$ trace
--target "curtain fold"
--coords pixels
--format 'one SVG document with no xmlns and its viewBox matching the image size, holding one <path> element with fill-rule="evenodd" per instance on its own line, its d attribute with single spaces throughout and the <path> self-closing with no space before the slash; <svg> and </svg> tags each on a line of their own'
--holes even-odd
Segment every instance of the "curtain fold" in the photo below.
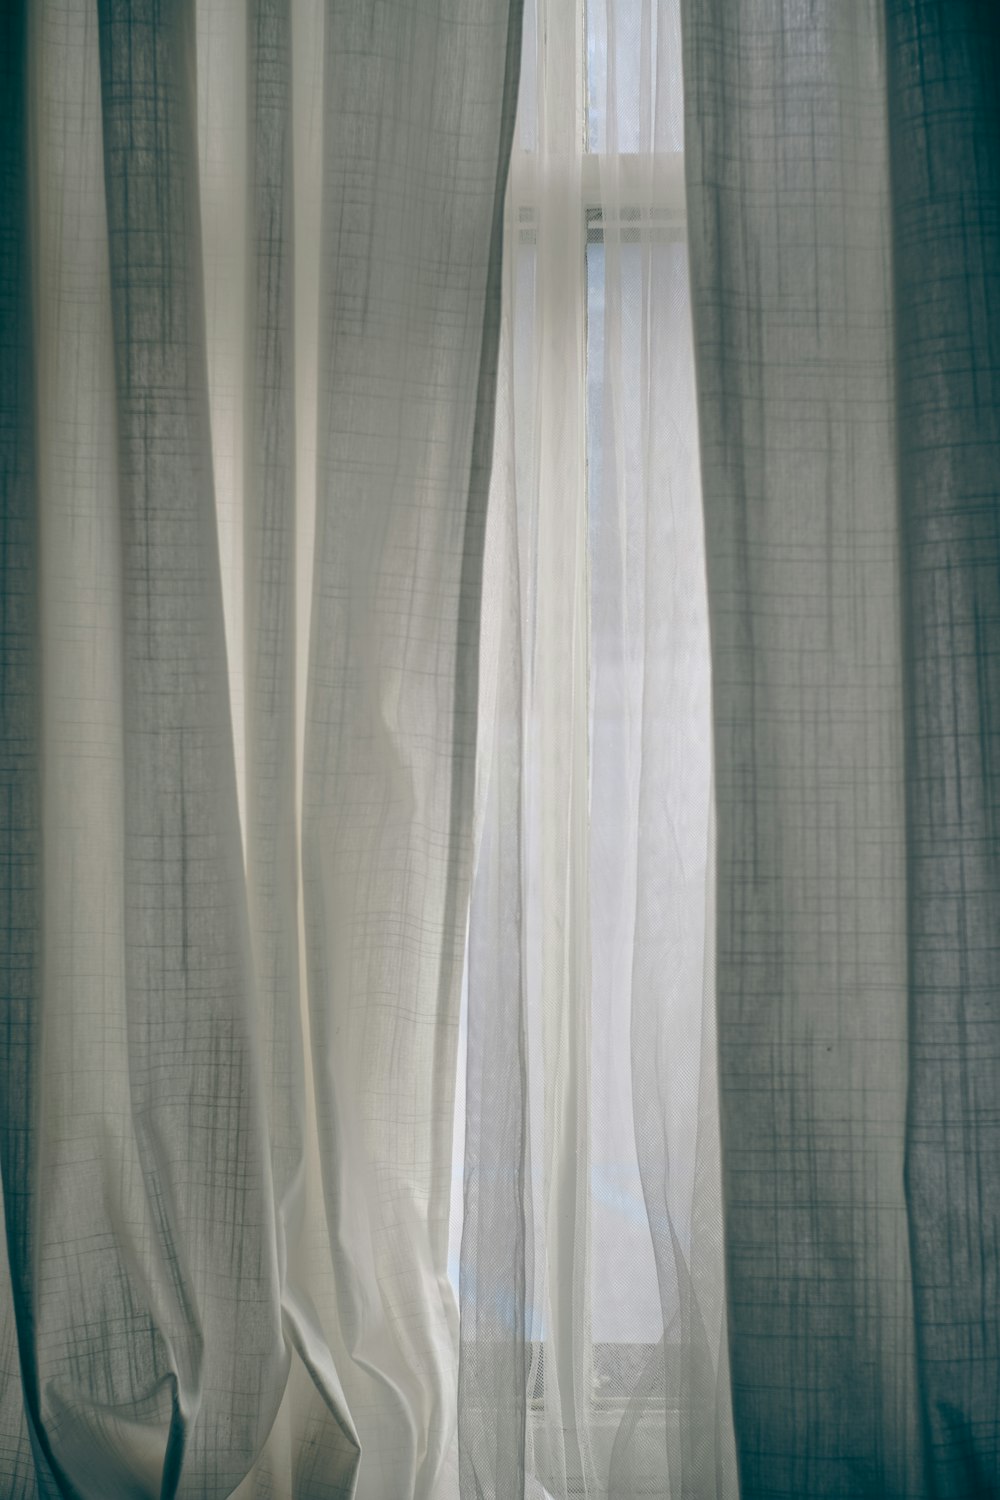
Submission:
<svg viewBox="0 0 1000 1500">
<path fill-rule="evenodd" d="M 37 1168 L 37 1137 L 31 1128 L 37 1105 L 42 882 L 41 785 L 40 621 L 34 367 L 31 333 L 32 281 L 29 211 L 31 199 L 28 165 L 28 7 L 26 1 L 5 7 L 0 18 L 0 392 L 0 741 L 3 848 L 0 875 L 3 940 L 0 946 L 5 1043 L 0 1050 L 0 1184 L 3 1196 L 4 1232 L 0 1255 L 3 1300 L 0 1306 L 0 1450 L 13 1496 L 31 1494 L 37 1460 L 41 1495 L 54 1494 L 46 1437 L 39 1424 L 38 1377 L 31 1312 L 33 1263 L 32 1184 Z"/>
<path fill-rule="evenodd" d="M 402 1 L 385 8 L 332 8 L 326 25 L 317 510 L 303 793 L 303 866 L 313 1068 L 326 1216 L 335 1270 L 330 1338 L 364 1454 L 358 1496 L 453 1494 L 457 1319 L 447 1266 L 453 1110 L 464 928 L 470 873 L 482 539 L 492 438 L 502 196 L 516 94 L 519 32 L 517 5 L 415 7 Z"/>
<path fill-rule="evenodd" d="M 243 490 L 243 564 L 246 806 L 245 833 L 251 942 L 253 947 L 279 1256 L 283 1272 L 287 1270 L 287 1236 L 294 1238 L 301 1219 L 304 1072 L 299 1011 L 299 990 L 295 697 L 296 679 L 295 502 L 294 263 L 291 12 L 282 0 L 258 0 L 247 12 L 247 241 L 248 253 L 245 374 L 246 427 Z"/>
<path fill-rule="evenodd" d="M 887 58 L 891 163 L 900 511 L 906 657 L 909 914 L 909 1086 L 906 1178 L 928 1490 L 941 1497 L 987 1494 L 1000 1490 L 1000 1115 L 1000 981 L 996 936 L 1000 928 L 1000 722 L 1000 96 L 1000 19 L 994 7 L 893 0 L 887 7 Z"/>
<path fill-rule="evenodd" d="M 997 1492 L 996 1063 L 997 992 L 995 803 L 998 173 L 996 8 L 921 0 L 835 6 L 740 0 L 684 6 L 688 197 L 712 639 L 718 842 L 717 1000 L 734 1417 L 745 1495 L 985 1495 Z"/>
</svg>

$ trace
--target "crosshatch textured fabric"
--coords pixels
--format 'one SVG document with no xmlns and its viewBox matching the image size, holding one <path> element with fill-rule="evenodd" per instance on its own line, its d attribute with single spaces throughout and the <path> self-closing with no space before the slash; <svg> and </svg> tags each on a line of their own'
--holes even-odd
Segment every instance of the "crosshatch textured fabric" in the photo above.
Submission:
<svg viewBox="0 0 1000 1500">
<path fill-rule="evenodd" d="M 929 1493 L 947 1498 L 1000 1493 L 1000 854 L 1000 88 L 1000 13 L 989 3 L 947 5 L 891 0 L 887 14 L 896 322 L 899 482 L 905 604 L 910 955 L 908 1161 L 907 1167 L 921 1406 Z"/>
<path fill-rule="evenodd" d="M 44 0 L 3 6 L 0 24 L 0 443 L 2 607 L 2 1187 L 6 1231 L 0 1261 L 0 1495 L 22 1497 L 455 1497 L 456 1312 L 446 1267 L 452 1100 L 471 829 L 479 583 L 499 316 L 500 211 L 517 82 L 518 9 L 502 0 L 450 5 Z M 317 229 L 304 258 L 295 245 L 300 170 L 303 220 Z M 297 884 L 300 805 L 304 810 L 304 903 Z"/>
<path fill-rule="evenodd" d="M 34 436 L 34 368 L 31 335 L 31 286 L 27 109 L 27 14 L 25 6 L 10 5 L 0 14 L 0 643 L 0 822 L 4 841 L 0 872 L 0 971 L 2 975 L 3 1043 L 0 1052 L 0 1155 L 4 1218 L 0 1263 L 0 1464 L 12 1494 L 29 1494 L 34 1483 L 31 1436 L 39 1446 L 37 1362 L 32 1340 L 31 1293 L 33 1251 L 29 1208 L 38 1159 L 38 1136 L 29 1129 L 37 1099 L 41 892 L 39 622 L 37 478 Z"/>
<path fill-rule="evenodd" d="M 335 1267 L 331 1343 L 364 1454 L 358 1497 L 410 1494 L 428 1500 L 458 1492 L 454 1449 L 458 1321 L 446 1263 L 460 988 L 471 870 L 480 594 L 498 340 L 503 190 L 516 102 L 520 25 L 518 4 L 460 0 L 430 8 L 401 2 L 385 10 L 361 5 L 329 13 L 326 40 L 316 539 L 303 786 L 304 909 L 316 1109 L 324 1201 Z"/>
<path fill-rule="evenodd" d="M 713 659 L 718 849 L 717 997 L 733 1405 L 743 1493 L 749 1496 L 987 1496 L 1000 1492 L 997 1269 L 998 931 L 998 447 L 1000 152 L 997 88 L 1000 18 L 994 5 L 933 0 L 802 4 L 773 0 L 692 0 L 684 6 L 688 201 Z"/>
</svg>

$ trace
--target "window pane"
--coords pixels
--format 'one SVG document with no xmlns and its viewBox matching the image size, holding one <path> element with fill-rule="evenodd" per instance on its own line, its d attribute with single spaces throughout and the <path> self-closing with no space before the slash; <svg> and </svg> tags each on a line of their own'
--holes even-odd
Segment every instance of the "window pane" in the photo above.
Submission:
<svg viewBox="0 0 1000 1500">
<path fill-rule="evenodd" d="M 671 1290 L 659 1288 L 653 1242 L 670 1236 L 648 1194 L 652 1178 L 659 1198 L 665 1191 L 671 1229 L 683 1255 L 689 1248 L 698 1112 L 711 761 L 708 632 L 685 244 L 629 222 L 601 230 L 592 218 L 587 253 L 587 365 L 588 487 L 591 593 L 592 1207 L 592 1332 L 595 1345 L 657 1343 L 671 1319 Z M 633 1389 L 636 1358 L 595 1347 L 596 1389 L 611 1395 Z M 636 1015 L 646 1036 L 651 1016 L 663 1050 L 653 1070 L 634 1055 Z M 635 1143 L 647 1105 L 665 1125 L 665 1144 Z M 633 1097 L 636 1077 L 646 1096 Z"/>
<path fill-rule="evenodd" d="M 591 592 L 591 755 L 592 1063 L 592 1336 L 595 1344 L 656 1341 L 662 1330 L 656 1273 L 634 1142 L 629 1024 L 631 930 L 634 924 L 635 839 L 627 804 L 634 767 L 628 739 L 640 712 L 641 661 L 627 661 L 621 609 L 625 603 L 621 568 L 626 542 L 612 484 L 606 484 L 603 437 L 606 366 L 605 329 L 605 253 L 602 241 L 587 246 L 587 363 L 588 489 Z M 595 1359 L 595 1379 L 602 1376 Z"/>
</svg>

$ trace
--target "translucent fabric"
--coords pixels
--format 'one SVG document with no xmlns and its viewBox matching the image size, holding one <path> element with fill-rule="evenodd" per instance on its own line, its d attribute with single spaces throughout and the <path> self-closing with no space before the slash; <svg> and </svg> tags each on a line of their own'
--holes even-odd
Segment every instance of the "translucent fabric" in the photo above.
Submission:
<svg viewBox="0 0 1000 1500">
<path fill-rule="evenodd" d="M 744 1496 L 984 1496 L 1000 1493 L 1000 1312 L 998 1308 L 1000 864 L 995 816 L 1000 785 L 1000 606 L 998 557 L 1000 222 L 1000 16 L 995 5 L 929 0 L 804 4 L 797 0 L 684 0 L 687 183 L 713 653 L 718 851 L 717 995 L 734 1416 Z"/>
<path fill-rule="evenodd" d="M 500 0 L 428 5 L 42 0 L 3 6 L 0 21 L 0 429 L 2 656 L 0 1158 L 6 1231 L 0 1261 L 0 1493 L 7 1497 L 456 1497 L 457 1321 L 446 1263 L 453 1087 L 472 829 L 479 583 L 494 404 L 502 197 L 517 86 L 519 11 Z"/>
<path fill-rule="evenodd" d="M 459 1426 L 463 1497 L 735 1496 L 723 1279 L 712 975 L 710 670 L 683 193 L 681 43 L 677 5 L 541 0 L 526 9 L 519 122 L 508 187 L 501 364 L 485 577 L 476 879 L 470 919 Z"/>
</svg>

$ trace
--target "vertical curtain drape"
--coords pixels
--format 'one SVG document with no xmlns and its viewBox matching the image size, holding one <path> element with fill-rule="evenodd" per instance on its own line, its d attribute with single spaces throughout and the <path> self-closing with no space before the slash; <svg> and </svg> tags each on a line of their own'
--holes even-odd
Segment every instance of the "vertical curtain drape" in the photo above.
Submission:
<svg viewBox="0 0 1000 1500">
<path fill-rule="evenodd" d="M 991 4 L 912 0 L 836 5 L 759 0 L 692 0 L 684 5 L 688 200 L 713 658 L 718 854 L 717 1003 L 734 1415 L 743 1493 L 748 1496 L 987 1496 L 1000 1492 L 998 1238 L 1000 973 L 996 942 L 1000 880 L 997 839 L 1000 270 L 1000 18 Z"/>
<path fill-rule="evenodd" d="M 725 1331 L 711 962 L 711 755 L 708 636 L 684 216 L 680 14 L 678 6 L 540 0 L 526 9 L 519 122 L 508 187 L 503 331 L 484 605 L 478 864 L 470 918 L 459 1422 L 463 1496 L 719 1497 L 736 1495 Z"/>
<path fill-rule="evenodd" d="M 519 8 L 502 0 L 460 6 L 47 0 L 4 5 L 0 38 L 2 633 L 2 1180 L 5 1223 L 0 1340 L 0 1492 L 6 1496 L 455 1497 L 456 1312 L 446 1262 L 455 1050 L 471 848 L 479 590 L 497 351 L 501 210 L 519 63 Z M 297 221 L 313 231 L 302 255 L 294 244 Z"/>
</svg>

